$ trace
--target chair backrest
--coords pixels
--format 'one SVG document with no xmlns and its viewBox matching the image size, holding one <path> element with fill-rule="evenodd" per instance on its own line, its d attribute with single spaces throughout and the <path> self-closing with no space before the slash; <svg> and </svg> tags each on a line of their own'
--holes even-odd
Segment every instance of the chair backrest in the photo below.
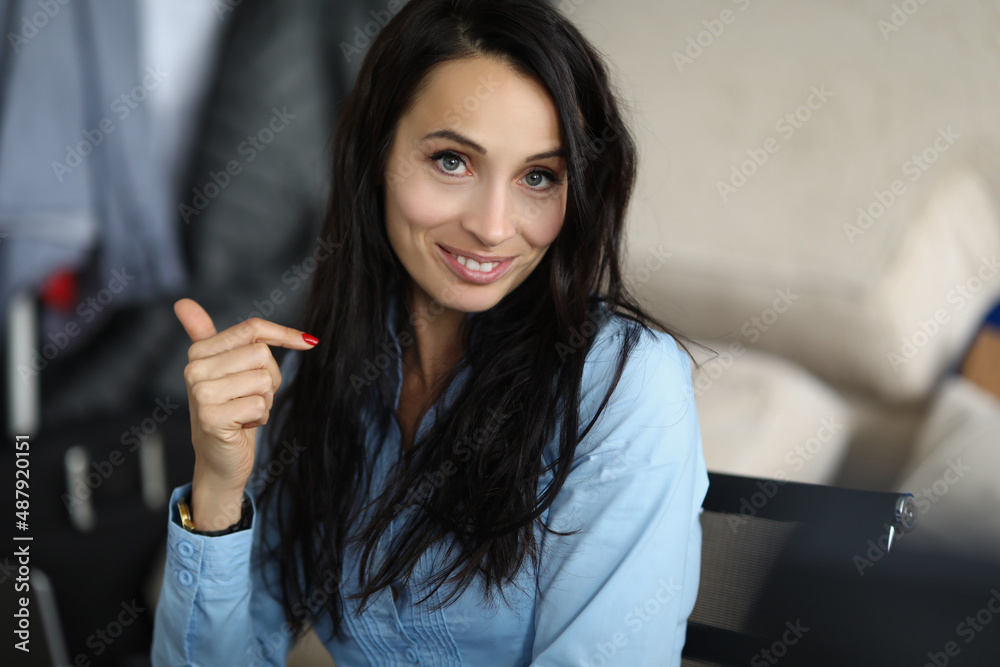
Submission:
<svg viewBox="0 0 1000 667">
<path fill-rule="evenodd" d="M 730 665 L 816 664 L 815 650 L 803 651 L 795 645 L 814 629 L 810 625 L 814 610 L 831 607 L 829 600 L 816 599 L 817 581 L 835 579 L 850 582 L 841 591 L 863 583 L 868 568 L 887 567 L 880 562 L 902 533 L 915 525 L 916 507 L 913 495 L 853 490 L 827 486 L 709 473 L 710 484 L 703 506 L 702 524 L 703 532 L 701 579 L 696 605 L 689 619 L 683 664 L 693 666 Z M 822 642 L 802 642 L 817 649 Z"/>
</svg>

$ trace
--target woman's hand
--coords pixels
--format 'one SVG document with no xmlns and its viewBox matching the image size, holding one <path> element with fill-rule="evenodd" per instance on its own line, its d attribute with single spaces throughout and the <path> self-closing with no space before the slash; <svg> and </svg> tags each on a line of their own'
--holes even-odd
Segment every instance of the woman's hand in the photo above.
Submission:
<svg viewBox="0 0 1000 667">
<path fill-rule="evenodd" d="M 174 304 L 175 313 L 193 342 L 188 353 L 189 361 L 184 372 L 190 408 L 195 465 L 192 487 L 192 518 L 198 530 L 212 531 L 222 529 L 238 521 L 244 488 L 254 466 L 257 427 L 267 423 L 275 394 L 281 382 L 280 372 L 268 345 L 274 345 L 297 350 L 311 349 L 317 342 L 315 338 L 298 330 L 257 318 L 252 318 L 218 333 L 209 315 L 199 304 L 190 299 L 181 299 Z"/>
</svg>

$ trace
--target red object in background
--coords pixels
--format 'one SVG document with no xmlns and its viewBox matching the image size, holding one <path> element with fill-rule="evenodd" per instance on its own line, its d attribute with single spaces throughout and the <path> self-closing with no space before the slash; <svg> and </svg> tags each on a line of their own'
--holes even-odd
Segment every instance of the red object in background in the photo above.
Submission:
<svg viewBox="0 0 1000 667">
<path fill-rule="evenodd" d="M 40 297 L 45 306 L 66 314 L 72 312 L 78 300 L 78 290 L 77 275 L 73 270 L 64 269 L 51 274 L 42 286 Z"/>
</svg>

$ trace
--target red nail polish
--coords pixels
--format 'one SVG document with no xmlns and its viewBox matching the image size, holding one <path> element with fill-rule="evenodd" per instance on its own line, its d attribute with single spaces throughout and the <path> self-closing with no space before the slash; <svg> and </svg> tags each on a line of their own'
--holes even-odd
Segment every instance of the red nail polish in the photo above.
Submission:
<svg viewBox="0 0 1000 667">
<path fill-rule="evenodd" d="M 303 340 L 310 345 L 314 346 L 318 344 L 319 340 L 315 337 L 309 334 L 303 333 L 302 336 Z"/>
</svg>

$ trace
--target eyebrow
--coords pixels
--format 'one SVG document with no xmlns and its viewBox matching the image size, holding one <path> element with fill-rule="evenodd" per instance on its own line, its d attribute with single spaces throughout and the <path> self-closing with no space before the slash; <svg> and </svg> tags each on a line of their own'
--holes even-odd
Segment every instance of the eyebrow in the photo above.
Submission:
<svg viewBox="0 0 1000 667">
<path fill-rule="evenodd" d="M 422 137 L 420 141 L 422 142 L 432 138 L 443 138 L 450 139 L 458 143 L 462 144 L 483 155 L 487 154 L 486 149 L 477 143 L 466 137 L 454 131 L 446 129 L 441 129 L 429 133 Z M 555 157 L 565 158 L 565 152 L 561 147 L 553 150 L 529 156 L 524 160 L 527 162 Z"/>
</svg>

